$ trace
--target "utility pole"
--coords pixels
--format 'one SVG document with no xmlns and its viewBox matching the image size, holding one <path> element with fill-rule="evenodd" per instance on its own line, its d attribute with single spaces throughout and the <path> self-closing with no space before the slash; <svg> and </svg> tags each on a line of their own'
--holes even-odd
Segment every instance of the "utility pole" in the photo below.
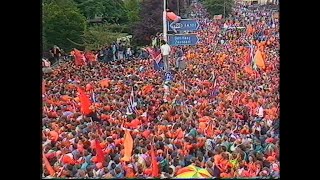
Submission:
<svg viewBox="0 0 320 180">
<path fill-rule="evenodd" d="M 226 17 L 226 4 L 225 0 L 224 1 L 224 20 Z"/>
<path fill-rule="evenodd" d="M 167 41 L 167 18 L 166 15 L 167 17 L 166 12 L 166 0 L 163 0 L 163 40 Z"/>
<path fill-rule="evenodd" d="M 180 0 L 177 0 L 177 6 L 178 14 L 180 17 Z"/>
</svg>

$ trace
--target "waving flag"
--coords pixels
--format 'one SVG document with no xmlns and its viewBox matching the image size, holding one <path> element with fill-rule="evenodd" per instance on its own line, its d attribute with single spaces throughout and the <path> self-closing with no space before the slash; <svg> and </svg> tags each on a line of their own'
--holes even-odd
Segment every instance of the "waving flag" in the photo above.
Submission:
<svg viewBox="0 0 320 180">
<path fill-rule="evenodd" d="M 96 98 L 95 93 L 92 89 L 92 96 L 91 97 L 93 102 L 96 103 Z"/>
<path fill-rule="evenodd" d="M 254 64 L 261 69 L 262 69 L 264 70 L 266 66 L 265 65 L 264 59 L 263 59 L 261 51 L 258 49 L 255 54 L 254 59 Z"/>
<path fill-rule="evenodd" d="M 210 94 L 212 97 L 216 97 L 214 96 L 218 95 L 218 88 L 217 79 L 215 79 L 214 82 L 213 89 Z"/>
<path fill-rule="evenodd" d="M 85 64 L 85 58 L 84 54 L 80 51 L 76 49 L 74 49 L 73 54 L 74 55 L 75 63 L 77 66 L 81 66 Z"/>
<path fill-rule="evenodd" d="M 104 155 L 102 149 L 101 145 L 100 147 L 100 142 L 97 140 L 95 140 L 95 147 L 97 159 L 98 162 L 103 163 L 104 161 Z"/>
<path fill-rule="evenodd" d="M 130 161 L 132 155 L 133 145 L 133 140 L 129 130 L 125 130 L 124 145 L 124 157 L 120 160 L 126 161 Z"/>
<path fill-rule="evenodd" d="M 128 102 L 129 100 L 129 104 L 127 108 L 127 114 L 130 115 L 136 112 L 138 110 L 136 109 L 137 103 L 135 102 L 134 95 L 134 91 L 132 87 L 132 89 Z"/>
<path fill-rule="evenodd" d="M 151 145 L 151 151 L 150 149 L 151 153 L 151 160 L 152 162 L 151 161 L 152 167 L 152 177 L 159 177 L 159 169 L 155 153 L 153 145 Z"/>
<path fill-rule="evenodd" d="M 151 56 L 152 59 L 158 64 L 161 60 L 162 59 L 161 52 L 159 51 L 157 52 L 153 49 L 149 47 L 146 48 L 146 49 Z"/>
<path fill-rule="evenodd" d="M 79 87 L 77 89 L 79 93 L 79 97 L 81 106 L 81 112 L 85 115 L 89 115 L 91 112 L 90 108 L 91 104 L 91 102 L 89 98 L 85 93 L 84 90 Z"/>
</svg>

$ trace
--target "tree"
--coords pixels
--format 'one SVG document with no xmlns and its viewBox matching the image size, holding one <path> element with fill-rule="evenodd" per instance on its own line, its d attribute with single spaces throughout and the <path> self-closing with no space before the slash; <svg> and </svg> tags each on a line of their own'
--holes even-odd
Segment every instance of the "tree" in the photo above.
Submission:
<svg viewBox="0 0 320 180">
<path fill-rule="evenodd" d="M 76 43 L 83 44 L 83 40 L 82 36 L 86 28 L 86 20 L 84 16 L 80 12 L 75 3 L 71 0 L 53 0 L 49 1 L 45 1 L 43 7 L 43 33 L 45 41 L 44 47 L 47 49 L 53 46 L 53 45 L 57 45 L 62 48 L 68 51 L 75 47 L 80 49 L 84 47 L 75 45 L 73 42 L 78 42 Z"/>
<path fill-rule="evenodd" d="M 98 25 L 89 27 L 85 32 L 83 38 L 84 36 L 84 45 L 82 46 L 85 46 L 87 50 L 98 49 L 107 45 L 109 45 L 117 40 L 117 38 L 123 37 L 127 35 L 126 33 L 113 32 L 113 27 L 111 27 L 115 25 L 103 24 L 105 25 Z"/>
<path fill-rule="evenodd" d="M 150 37 L 155 35 L 160 32 L 162 32 L 162 28 L 163 22 L 162 23 L 163 15 L 163 1 L 161 0 L 142 0 L 141 3 L 140 7 L 141 7 L 139 15 L 140 19 L 134 25 L 132 29 L 133 29 L 133 38 L 134 42 L 140 45 L 145 45 L 150 44 L 151 40 Z M 167 8 L 171 9 L 173 11 L 177 14 L 177 7 L 176 0 L 167 0 Z"/>
<path fill-rule="evenodd" d="M 126 13 L 126 9 L 125 9 L 123 0 L 103 0 L 103 4 L 105 8 L 104 11 L 103 18 L 109 23 L 122 24 L 127 22 L 128 20 L 127 14 Z"/>
<path fill-rule="evenodd" d="M 107 22 L 110 23 L 114 23 L 119 24 L 128 22 L 128 18 L 126 13 L 126 9 L 125 9 L 123 0 L 75 0 L 76 3 L 82 14 L 84 14 L 87 19 L 94 19 L 96 16 L 101 17 Z"/>
<path fill-rule="evenodd" d="M 207 8 L 208 12 L 212 15 L 216 15 L 220 14 L 224 15 L 224 12 L 226 16 L 231 13 L 232 9 L 232 7 L 234 4 L 234 0 L 203 0 L 204 2 L 204 6 Z"/>
<path fill-rule="evenodd" d="M 156 0 L 158 1 L 150 0 L 143 0 L 141 3 L 141 10 L 139 14 L 140 18 L 138 22 L 134 24 L 133 29 L 133 39 L 137 44 L 142 45 L 146 45 L 150 43 L 150 36 L 162 31 L 162 19 L 163 5 L 162 1 Z"/>
<path fill-rule="evenodd" d="M 129 23 L 132 24 L 133 24 L 139 20 L 140 4 L 140 0 L 124 0 L 124 6 L 126 10 Z"/>
<path fill-rule="evenodd" d="M 88 19 L 93 19 L 97 16 L 102 17 L 105 8 L 102 0 L 75 0 L 76 3 L 78 8 L 79 8 L 82 14 Z"/>
</svg>

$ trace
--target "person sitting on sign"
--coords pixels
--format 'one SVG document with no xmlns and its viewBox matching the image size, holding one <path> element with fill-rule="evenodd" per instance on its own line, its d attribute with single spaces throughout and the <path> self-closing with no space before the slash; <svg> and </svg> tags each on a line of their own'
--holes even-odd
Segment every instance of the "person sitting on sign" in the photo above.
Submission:
<svg viewBox="0 0 320 180">
<path fill-rule="evenodd" d="M 173 21 L 170 25 L 170 26 L 173 30 L 176 34 L 177 33 L 176 28 L 177 27 L 174 27 L 175 24 L 179 22 L 180 22 L 181 18 L 181 17 L 177 15 L 169 9 L 167 9 L 167 11 L 166 15 L 168 20 Z"/>
</svg>

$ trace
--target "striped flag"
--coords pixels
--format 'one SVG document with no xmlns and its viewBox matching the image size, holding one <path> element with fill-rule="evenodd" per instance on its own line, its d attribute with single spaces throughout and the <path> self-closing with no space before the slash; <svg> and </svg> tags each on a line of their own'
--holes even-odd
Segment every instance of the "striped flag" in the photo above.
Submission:
<svg viewBox="0 0 320 180">
<path fill-rule="evenodd" d="M 162 57 L 160 50 L 159 52 L 157 52 L 153 49 L 149 47 L 146 48 L 146 49 L 150 55 L 151 57 L 157 64 L 161 61 Z"/>
<path fill-rule="evenodd" d="M 161 61 L 162 57 L 161 53 L 160 53 L 153 59 L 155 60 L 157 64 Z"/>
<path fill-rule="evenodd" d="M 213 98 L 214 97 L 217 95 L 218 84 L 217 86 L 217 79 L 215 79 L 214 82 L 213 89 L 210 94 Z"/>
<path fill-rule="evenodd" d="M 137 104 L 134 99 L 134 91 L 132 87 L 132 89 L 128 102 L 129 100 L 129 103 L 127 109 L 127 114 L 130 115 L 137 111 L 136 107 L 137 105 Z"/>
<path fill-rule="evenodd" d="M 94 91 L 92 89 L 92 100 L 95 104 L 96 102 L 96 97 Z"/>
<path fill-rule="evenodd" d="M 251 64 L 255 62 L 253 61 L 254 59 L 254 46 L 252 45 L 249 46 L 250 50 L 250 59 L 251 61 L 250 62 Z"/>
</svg>

